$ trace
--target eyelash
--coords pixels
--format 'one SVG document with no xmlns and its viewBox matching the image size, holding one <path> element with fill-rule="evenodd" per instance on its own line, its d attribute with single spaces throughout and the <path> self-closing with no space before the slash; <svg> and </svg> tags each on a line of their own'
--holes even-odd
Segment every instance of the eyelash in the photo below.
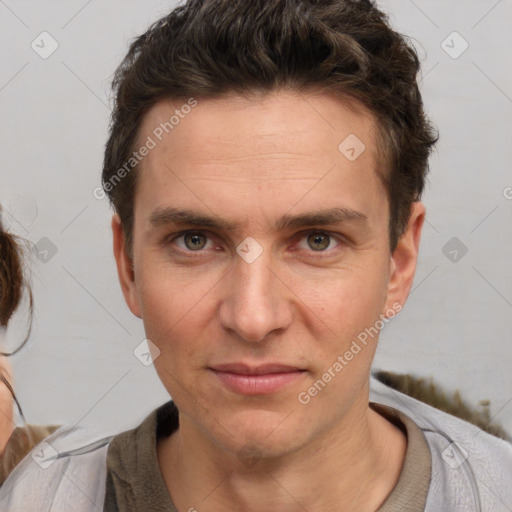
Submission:
<svg viewBox="0 0 512 512">
<path fill-rule="evenodd" d="M 325 258 L 332 255 L 333 252 L 340 248 L 339 245 L 347 245 L 347 239 L 338 233 L 333 233 L 326 231 L 315 229 L 305 231 L 296 234 L 296 236 L 300 236 L 299 241 L 313 234 L 320 234 L 328 236 L 339 244 L 338 247 L 321 251 L 307 250 L 312 254 L 314 254 L 313 258 Z M 169 237 L 165 242 L 166 245 L 170 245 L 177 240 L 189 234 L 197 234 L 206 236 L 208 241 L 213 241 L 211 236 L 209 236 L 208 231 L 184 230 Z M 179 253 L 187 256 L 188 257 L 203 257 L 205 249 L 201 249 L 196 251 L 186 250 L 180 248 L 176 249 L 172 248 L 172 252 Z"/>
</svg>

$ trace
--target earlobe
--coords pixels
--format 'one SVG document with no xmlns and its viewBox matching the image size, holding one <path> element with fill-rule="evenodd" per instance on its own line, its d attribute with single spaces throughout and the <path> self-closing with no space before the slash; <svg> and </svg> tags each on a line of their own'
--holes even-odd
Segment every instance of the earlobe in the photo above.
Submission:
<svg viewBox="0 0 512 512">
<path fill-rule="evenodd" d="M 113 236 L 113 250 L 117 268 L 118 276 L 122 291 L 126 302 L 129 308 L 134 315 L 141 318 L 140 309 L 137 296 L 133 264 L 127 252 L 123 227 L 120 219 L 118 215 L 114 214 L 111 225 Z"/>
<path fill-rule="evenodd" d="M 425 218 L 425 206 L 420 202 L 414 202 L 411 207 L 411 212 L 408 224 L 405 231 L 398 241 L 397 245 L 391 257 L 390 266 L 390 276 L 388 284 L 388 290 L 386 302 L 386 311 L 398 304 L 404 305 L 411 290 L 417 263 L 422 229 Z"/>
</svg>

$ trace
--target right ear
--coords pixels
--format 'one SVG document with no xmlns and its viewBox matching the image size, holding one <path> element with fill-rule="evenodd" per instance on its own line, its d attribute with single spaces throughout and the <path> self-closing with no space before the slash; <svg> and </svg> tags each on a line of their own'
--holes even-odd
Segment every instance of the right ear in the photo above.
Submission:
<svg viewBox="0 0 512 512">
<path fill-rule="evenodd" d="M 116 261 L 118 276 L 122 291 L 126 302 L 129 308 L 134 315 L 141 318 L 141 313 L 139 305 L 134 274 L 133 264 L 128 254 L 125 241 L 125 237 L 123 228 L 119 215 L 115 214 L 112 218 L 113 247 L 114 255 Z"/>
</svg>

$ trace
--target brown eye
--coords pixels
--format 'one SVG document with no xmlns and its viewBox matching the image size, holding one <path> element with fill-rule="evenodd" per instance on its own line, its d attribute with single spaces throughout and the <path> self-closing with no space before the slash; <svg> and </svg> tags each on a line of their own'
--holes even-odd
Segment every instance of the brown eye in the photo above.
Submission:
<svg viewBox="0 0 512 512">
<path fill-rule="evenodd" d="M 329 247 L 330 243 L 330 237 L 328 234 L 320 233 L 315 233 L 308 235 L 307 240 L 309 246 L 312 250 L 317 251 L 322 251 Z"/>
<path fill-rule="evenodd" d="M 207 242 L 207 238 L 204 234 L 196 233 L 189 233 L 184 236 L 184 241 L 185 245 L 189 250 L 194 251 L 203 249 Z"/>
</svg>

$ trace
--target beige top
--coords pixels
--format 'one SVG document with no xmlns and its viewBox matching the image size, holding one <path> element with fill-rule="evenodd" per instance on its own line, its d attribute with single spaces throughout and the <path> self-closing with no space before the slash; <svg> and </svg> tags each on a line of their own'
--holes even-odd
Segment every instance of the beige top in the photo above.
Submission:
<svg viewBox="0 0 512 512">
<path fill-rule="evenodd" d="M 162 476 L 157 456 L 157 438 L 168 436 L 178 428 L 179 421 L 178 410 L 171 400 L 152 412 L 138 428 L 116 435 L 110 443 L 107 454 L 107 476 L 104 512 L 177 512 Z M 420 512 L 424 511 L 431 478 L 431 457 L 428 445 L 421 429 L 406 414 L 381 404 L 369 403 L 372 408 L 404 431 L 408 440 L 404 464 L 397 484 L 386 500 L 376 512 Z"/>
<path fill-rule="evenodd" d="M 57 430 L 60 427 L 56 425 L 34 425 L 28 424 L 22 427 L 16 427 L 12 433 L 8 441 L 2 454 L 0 454 L 0 486 L 5 481 L 10 473 L 19 463 L 37 444 Z"/>
</svg>

